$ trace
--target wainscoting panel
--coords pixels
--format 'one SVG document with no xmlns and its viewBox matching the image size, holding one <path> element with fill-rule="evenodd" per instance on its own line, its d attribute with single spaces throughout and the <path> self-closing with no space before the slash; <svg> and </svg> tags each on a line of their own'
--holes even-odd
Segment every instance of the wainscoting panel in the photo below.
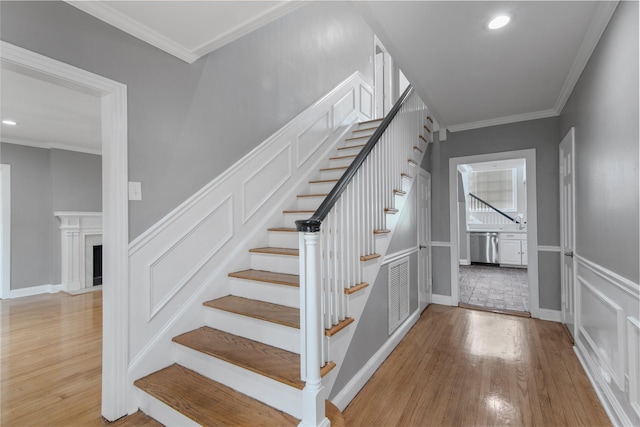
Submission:
<svg viewBox="0 0 640 427">
<path fill-rule="evenodd" d="M 373 118 L 373 93 L 369 88 L 362 85 L 360 88 L 360 113 L 370 119 Z"/>
<path fill-rule="evenodd" d="M 640 325 L 637 320 L 640 316 L 640 286 L 593 262 L 576 254 L 576 265 L 576 351 L 604 406 L 614 425 L 640 425 Z"/>
<path fill-rule="evenodd" d="M 243 223 L 246 223 L 265 202 L 278 190 L 283 186 L 292 175 L 291 162 L 291 145 L 289 144 L 278 153 L 270 159 L 265 161 L 257 171 L 244 181 L 242 191 L 243 219 Z"/>
<path fill-rule="evenodd" d="M 297 136 L 297 147 L 298 159 L 297 166 L 299 167 L 329 138 L 330 130 L 329 121 L 330 123 L 330 112 L 329 110 Z"/>
<path fill-rule="evenodd" d="M 332 129 L 334 130 L 338 128 L 355 110 L 356 105 L 355 94 L 355 89 L 348 93 L 335 104 L 332 109 L 333 120 Z"/>
</svg>

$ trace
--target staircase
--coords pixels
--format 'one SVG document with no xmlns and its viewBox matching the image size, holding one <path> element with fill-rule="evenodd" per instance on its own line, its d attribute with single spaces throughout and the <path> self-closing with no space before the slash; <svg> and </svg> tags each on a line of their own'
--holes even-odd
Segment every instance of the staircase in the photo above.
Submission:
<svg viewBox="0 0 640 427">
<path fill-rule="evenodd" d="M 250 268 L 228 273 L 231 294 L 203 303 L 205 325 L 173 338 L 176 363 L 134 382 L 139 391 L 140 409 L 166 425 L 262 425 L 271 426 L 298 425 L 301 418 L 304 383 L 301 379 L 299 237 L 294 221 L 308 218 L 314 213 L 379 125 L 381 120 L 361 122 L 329 161 L 328 167 L 319 170 L 315 179 L 309 181 L 308 193 L 297 195 L 294 209 L 283 210 L 283 222 L 267 229 L 269 246 L 250 249 Z M 355 320 L 350 316 L 324 329 L 324 335 L 330 337 L 339 334 Z M 367 284 L 360 281 L 343 290 L 345 294 L 353 294 L 366 288 Z M 339 425 L 341 415 L 336 408 L 327 408 L 333 425 Z M 337 365 L 329 360 L 321 366 L 320 375 L 325 376 Z M 381 256 L 371 251 L 359 259 L 364 262 Z M 385 207 L 385 213 L 393 214 L 398 211 L 392 205 Z M 390 233 L 387 228 L 371 230 L 375 234 Z M 396 190 L 395 196 L 404 196 L 404 191 Z M 413 147 L 422 154 L 421 148 Z"/>
</svg>

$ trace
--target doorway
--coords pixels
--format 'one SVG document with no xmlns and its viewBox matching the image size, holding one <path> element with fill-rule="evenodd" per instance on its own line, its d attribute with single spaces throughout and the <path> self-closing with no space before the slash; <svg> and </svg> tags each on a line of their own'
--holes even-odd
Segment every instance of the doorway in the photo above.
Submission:
<svg viewBox="0 0 640 427">
<path fill-rule="evenodd" d="M 128 207 L 127 178 L 128 174 L 127 145 L 127 94 L 125 85 L 63 63 L 2 41 L 0 47 L 0 58 L 3 67 L 51 81 L 61 83 L 100 97 L 102 137 L 102 168 L 103 172 L 102 187 L 104 259 L 103 319 L 102 415 L 109 420 L 115 420 L 126 414 L 128 409 L 126 404 L 128 395 L 127 378 L 128 356 L 127 351 L 128 329 L 126 307 L 128 307 Z"/>
<path fill-rule="evenodd" d="M 574 195 L 575 187 L 575 128 L 572 127 L 560 143 L 560 199 L 561 219 L 560 223 L 561 229 L 561 303 L 562 321 L 572 338 L 575 339 L 575 290 L 574 285 L 575 269 L 574 260 L 575 238 L 575 199 Z"/>
<path fill-rule="evenodd" d="M 417 176 L 418 204 L 418 244 L 419 248 L 418 259 L 418 273 L 419 293 L 420 309 L 423 310 L 432 302 L 432 273 L 431 232 L 431 176 L 427 171 L 420 169 Z"/>
<path fill-rule="evenodd" d="M 534 317 L 539 317 L 538 270 L 537 241 L 536 177 L 535 163 L 536 159 L 535 149 L 522 150 L 453 158 L 449 159 L 450 243 L 451 241 L 450 260 L 451 282 L 451 305 L 457 305 L 461 302 L 460 281 L 460 251 L 461 241 L 466 241 L 466 236 L 462 236 L 465 240 L 460 239 L 460 219 L 458 193 L 459 180 L 458 167 L 463 165 L 521 159 L 525 159 L 526 175 L 526 219 L 527 239 L 520 241 L 520 257 L 525 256 L 527 267 L 526 275 L 529 295 L 528 301 L 530 314 Z"/>
<path fill-rule="evenodd" d="M 529 309 L 529 294 L 527 272 L 527 179 L 525 158 L 521 158 L 459 165 L 457 193 L 459 250 L 459 285 L 460 304 L 491 310 L 527 313 Z"/>
</svg>

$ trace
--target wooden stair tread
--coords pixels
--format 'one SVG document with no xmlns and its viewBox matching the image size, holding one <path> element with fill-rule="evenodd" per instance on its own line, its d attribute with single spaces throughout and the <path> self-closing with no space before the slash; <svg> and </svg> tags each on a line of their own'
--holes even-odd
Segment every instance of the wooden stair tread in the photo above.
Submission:
<svg viewBox="0 0 640 427">
<path fill-rule="evenodd" d="M 361 144 L 357 145 L 341 147 L 338 148 L 338 151 L 342 150 L 346 150 L 359 148 L 360 149 L 364 147 L 366 145 L 364 144 Z"/>
<path fill-rule="evenodd" d="M 297 229 L 295 228 L 281 227 L 276 227 L 272 228 L 268 228 L 267 231 L 274 232 L 297 232 Z"/>
<path fill-rule="evenodd" d="M 364 262 L 367 261 L 378 258 L 382 255 L 375 253 L 372 254 L 360 256 L 360 261 Z"/>
<path fill-rule="evenodd" d="M 431 130 L 428 126 L 424 125 L 424 129 L 429 133 L 431 133 Z"/>
<path fill-rule="evenodd" d="M 229 273 L 228 277 L 265 282 L 289 286 L 294 286 L 299 287 L 299 275 L 288 274 L 284 273 L 278 273 L 269 271 L 249 269 L 230 273 Z M 273 250 L 278 248 L 269 248 Z M 287 250 L 293 250 L 292 248 Z"/>
<path fill-rule="evenodd" d="M 423 152 L 423 150 L 416 146 L 415 146 L 412 148 L 416 151 L 417 151 L 422 154 Z"/>
<path fill-rule="evenodd" d="M 313 180 L 308 182 L 313 184 L 317 183 L 328 183 L 332 182 L 337 183 L 338 181 L 338 179 L 327 179 L 323 180 Z"/>
<path fill-rule="evenodd" d="M 299 256 L 299 248 L 289 248 L 267 247 L 263 247 L 261 248 L 254 248 L 249 250 L 249 252 L 254 253 L 259 253 L 279 255 L 294 256 Z"/>
<path fill-rule="evenodd" d="M 344 290 L 344 292 L 347 296 L 348 295 L 355 293 L 368 286 L 369 286 L 369 284 L 365 282 L 363 282 Z"/>
<path fill-rule="evenodd" d="M 357 155 L 346 155 L 344 156 L 330 157 L 329 161 L 330 160 L 340 160 L 352 158 L 353 158 L 354 160 Z"/>
<path fill-rule="evenodd" d="M 399 212 L 399 210 L 394 208 L 385 208 L 384 211 L 385 213 L 389 213 L 394 214 L 398 212 Z"/>
<path fill-rule="evenodd" d="M 281 305 L 229 295 L 210 301 L 203 303 L 208 307 L 225 311 L 281 325 L 298 329 L 300 328 L 300 314 L 298 309 Z"/>
<path fill-rule="evenodd" d="M 387 229 L 378 229 L 373 231 L 374 234 L 387 234 L 391 232 L 391 230 Z"/>
<path fill-rule="evenodd" d="M 362 132 L 369 131 L 377 129 L 377 126 L 372 126 L 374 127 L 371 127 L 359 129 L 354 130 L 353 133 L 358 132 Z"/>
<path fill-rule="evenodd" d="M 394 194 L 398 195 L 402 195 L 402 196 L 406 195 L 406 192 L 402 190 L 399 190 L 395 189 L 393 190 Z"/>
<path fill-rule="evenodd" d="M 313 210 L 283 210 L 283 214 L 312 214 L 316 212 Z"/>
<path fill-rule="evenodd" d="M 344 417 L 342 413 L 331 401 L 325 400 L 325 416 L 329 419 L 331 423 L 331 427 L 345 427 L 345 422 Z"/>
<path fill-rule="evenodd" d="M 325 329 L 325 336 L 331 337 L 332 336 L 336 334 L 350 324 L 354 322 L 353 318 L 348 317 L 341 321 L 336 325 L 334 325 L 329 329 Z"/>
<path fill-rule="evenodd" d="M 176 337 L 172 341 L 233 364 L 298 389 L 303 389 L 305 384 L 300 378 L 300 355 L 239 336 L 224 332 L 207 326 L 204 326 Z"/>
<path fill-rule="evenodd" d="M 300 194 L 302 195 L 297 195 L 298 198 L 303 198 L 320 197 L 325 197 L 329 194 Z"/>
<path fill-rule="evenodd" d="M 380 121 L 380 122 L 384 119 L 380 118 L 378 119 L 374 119 L 366 121 L 360 122 L 358 123 L 361 125 L 365 124 L 372 123 Z"/>
<path fill-rule="evenodd" d="M 345 141 L 352 141 L 362 139 L 368 139 L 372 137 L 370 136 L 353 136 L 355 137 L 346 138 Z"/>
<path fill-rule="evenodd" d="M 433 123 L 433 119 L 429 116 L 427 116 L 427 120 L 432 123 Z"/>
<path fill-rule="evenodd" d="M 419 135 L 419 138 L 423 141 L 428 144 L 428 141 L 421 135 Z"/>
<path fill-rule="evenodd" d="M 405 173 L 401 173 L 401 177 L 411 179 L 411 180 L 413 179 L 412 176 Z"/>
<path fill-rule="evenodd" d="M 174 364 L 135 381 L 137 387 L 201 425 L 216 426 L 259 425 L 297 426 L 300 421 L 293 417 L 199 374 L 178 364 Z"/>
<path fill-rule="evenodd" d="M 321 172 L 337 170 L 345 170 L 349 167 L 345 166 L 341 166 L 339 167 L 334 167 L 324 168 L 320 169 Z"/>
</svg>

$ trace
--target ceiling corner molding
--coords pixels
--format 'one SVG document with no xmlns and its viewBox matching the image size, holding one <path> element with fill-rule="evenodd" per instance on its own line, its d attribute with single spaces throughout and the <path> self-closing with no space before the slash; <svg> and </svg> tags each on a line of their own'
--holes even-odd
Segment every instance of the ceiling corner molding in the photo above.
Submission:
<svg viewBox="0 0 640 427">
<path fill-rule="evenodd" d="M 73 145 L 68 144 L 64 144 L 49 142 L 42 142 L 23 139 L 15 138 L 3 138 L 2 143 L 25 146 L 44 149 L 55 149 L 78 152 L 87 154 L 102 155 L 102 149 L 95 149 L 87 147 L 81 147 Z"/>
<path fill-rule="evenodd" d="M 608 24 L 620 0 L 612 0 L 600 2 L 587 31 L 569 72 L 565 81 L 559 93 L 554 106 L 554 110 L 560 114 L 571 94 L 598 43 Z"/>
<path fill-rule="evenodd" d="M 199 56 L 155 31 L 115 10 L 102 2 L 65 0 L 65 2 L 123 31 L 188 63 L 192 63 L 199 58 Z"/>
<path fill-rule="evenodd" d="M 221 47 L 274 21 L 298 8 L 306 4 L 309 0 L 301 1 L 289 1 L 279 6 L 277 6 L 254 18 L 247 21 L 195 48 L 191 53 L 197 57 L 201 57 L 208 54 Z"/>
<path fill-rule="evenodd" d="M 532 120 L 540 119 L 558 116 L 560 114 L 554 109 L 549 109 L 540 111 L 515 115 L 508 116 L 485 120 L 448 126 L 447 129 L 451 132 L 463 131 L 499 125 L 503 125 L 513 123 Z"/>
</svg>

